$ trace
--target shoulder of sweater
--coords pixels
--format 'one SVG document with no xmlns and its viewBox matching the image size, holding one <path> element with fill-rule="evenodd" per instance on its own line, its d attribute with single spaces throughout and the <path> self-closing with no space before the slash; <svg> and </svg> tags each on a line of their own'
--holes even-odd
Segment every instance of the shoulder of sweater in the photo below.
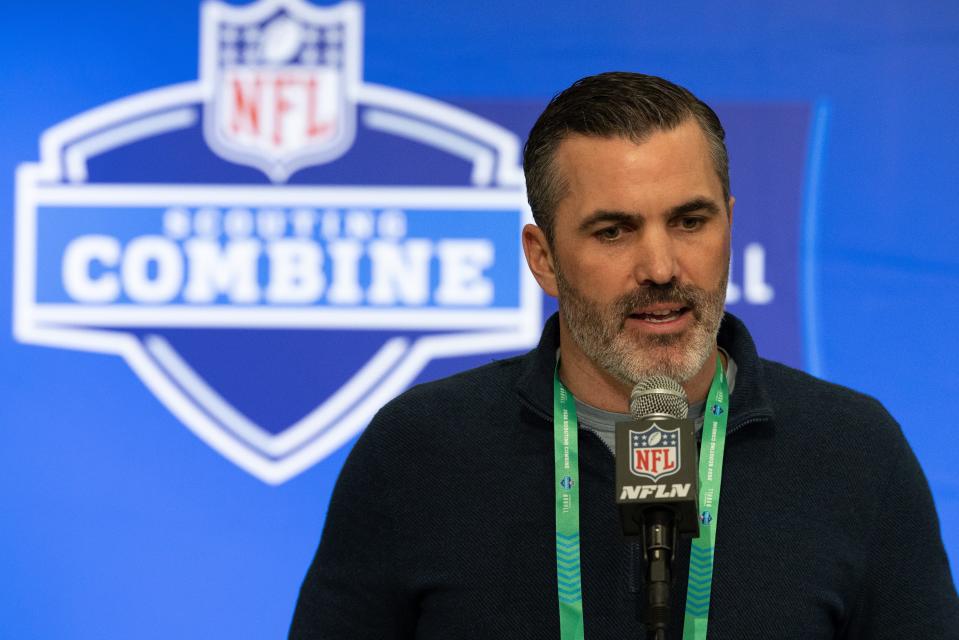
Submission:
<svg viewBox="0 0 959 640">
<path fill-rule="evenodd" d="M 852 410 L 869 413 L 877 411 L 888 417 L 888 414 L 880 402 L 874 397 L 839 384 L 827 381 L 800 370 L 775 361 L 761 359 L 766 383 L 774 400 L 784 397 L 795 397 L 800 400 L 815 397 L 818 402 L 837 403 Z"/>
<path fill-rule="evenodd" d="M 869 395 L 832 382 L 825 381 L 810 374 L 777 362 L 763 359 L 762 364 L 765 383 L 777 415 L 791 416 L 794 420 L 798 415 L 807 420 L 819 420 L 831 425 L 841 421 L 845 427 L 859 427 L 875 434 L 886 433 L 900 439 L 901 431 L 898 424 L 878 399 Z M 870 435 L 860 431 L 857 435 Z"/>
<path fill-rule="evenodd" d="M 396 397 L 393 402 L 402 403 L 429 401 L 448 401 L 456 403 L 464 401 L 481 402 L 499 398 L 504 391 L 514 392 L 516 383 L 523 370 L 526 356 L 521 355 L 499 360 L 494 360 L 484 365 L 435 380 L 415 385 Z"/>
<path fill-rule="evenodd" d="M 388 425 L 392 429 L 404 424 L 419 428 L 423 425 L 440 424 L 448 420 L 466 420 L 468 416 L 482 415 L 486 420 L 492 411 L 504 412 L 507 406 L 519 406 L 515 390 L 516 384 L 526 365 L 523 355 L 499 360 L 443 378 L 415 385 L 397 396 L 383 406 L 371 422 L 370 429 Z"/>
</svg>

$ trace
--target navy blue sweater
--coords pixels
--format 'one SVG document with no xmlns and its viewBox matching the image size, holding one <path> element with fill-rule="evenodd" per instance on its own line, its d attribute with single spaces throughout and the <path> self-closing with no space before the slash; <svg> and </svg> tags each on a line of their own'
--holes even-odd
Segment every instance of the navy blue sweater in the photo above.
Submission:
<svg viewBox="0 0 959 640">
<path fill-rule="evenodd" d="M 559 337 L 555 315 L 547 324 L 539 347 L 530 353 L 408 390 L 381 410 L 355 446 L 336 484 L 319 550 L 303 584 L 289 637 L 299 639 L 559 639 L 555 564 L 552 409 L 552 370 Z M 876 400 L 758 357 L 744 325 L 727 313 L 718 340 L 740 367 L 730 409 L 709 628 L 709 639 L 959 639 L 959 605 L 941 541 L 937 517 L 925 479 L 897 424 Z M 642 590 L 641 550 L 623 537 L 614 501 L 614 465 L 609 451 L 593 433 L 579 432 L 583 604 L 586 640 L 645 638 L 636 614 L 638 592 Z M 689 549 L 688 540 L 676 552 L 672 638 L 681 638 Z"/>
</svg>

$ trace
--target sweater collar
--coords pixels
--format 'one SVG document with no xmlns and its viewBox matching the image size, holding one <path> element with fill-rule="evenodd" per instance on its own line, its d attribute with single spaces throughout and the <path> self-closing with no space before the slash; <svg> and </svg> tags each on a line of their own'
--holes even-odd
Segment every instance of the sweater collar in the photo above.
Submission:
<svg viewBox="0 0 959 640">
<path fill-rule="evenodd" d="M 727 311 L 721 324 L 717 342 L 733 359 L 737 365 L 736 386 L 731 398 L 729 430 L 731 432 L 747 423 L 770 421 L 773 417 L 772 405 L 763 381 L 763 363 L 757 353 L 755 345 L 744 323 Z M 559 329 L 558 314 L 553 314 L 546 323 L 538 346 L 524 358 L 525 366 L 517 384 L 517 390 L 522 400 L 538 414 L 547 419 L 552 417 L 553 372 L 555 365 L 556 352 L 559 347 Z"/>
</svg>

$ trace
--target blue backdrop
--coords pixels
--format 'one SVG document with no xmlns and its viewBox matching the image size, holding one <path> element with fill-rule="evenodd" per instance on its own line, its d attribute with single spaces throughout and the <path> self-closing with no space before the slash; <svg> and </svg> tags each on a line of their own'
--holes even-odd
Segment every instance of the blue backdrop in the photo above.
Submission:
<svg viewBox="0 0 959 640">
<path fill-rule="evenodd" d="M 880 398 L 900 421 L 930 480 L 954 574 L 959 570 L 959 488 L 951 404 L 959 394 L 959 332 L 959 223 L 949 207 L 958 200 L 959 120 L 952 114 L 959 98 L 959 7 L 945 2 L 802 3 L 794 7 L 747 2 L 599 3 L 439 3 L 412 0 L 364 6 L 362 80 L 450 102 L 522 136 L 545 101 L 576 78 L 603 70 L 627 68 L 677 80 L 715 106 L 729 128 L 733 194 L 737 196 L 733 279 L 740 297 L 729 305 L 754 325 L 762 352 Z M 258 474 L 195 434 L 120 357 L 24 342 L 13 337 L 16 167 L 40 159 L 40 134 L 70 117 L 133 94 L 198 78 L 200 5 L 192 0 L 163 3 L 51 2 L 6 6 L 0 30 L 0 131 L 0 394 L 0 470 L 4 524 L 0 529 L 0 610 L 5 636 L 45 638 L 282 638 L 290 619 L 297 589 L 319 539 L 329 495 L 353 435 L 284 475 Z M 162 335 L 224 394 L 263 396 L 244 412 L 253 417 L 271 402 L 290 408 L 318 387 L 323 398 L 344 382 L 334 340 L 266 342 L 256 354 L 246 334 L 211 335 L 139 326 L 137 336 Z M 89 182 L 189 181 L 205 170 L 211 174 L 198 181 L 271 184 L 261 171 L 211 158 L 165 156 L 154 144 L 88 162 Z M 465 172 L 433 159 L 426 179 L 407 166 L 377 175 L 389 184 L 466 184 Z M 289 184 L 364 183 L 364 160 L 345 170 L 349 154 L 338 164 L 293 175 Z M 428 379 L 490 359 L 486 353 L 431 360 L 414 379 Z M 40 210 L 38 231 L 64 237 L 41 242 L 39 259 L 67 242 L 70 231 Z M 208 360 L 239 371 L 272 367 L 283 375 L 220 380 Z M 348 346 L 371 353 L 387 338 L 374 332 Z M 391 335 L 413 343 L 424 329 L 415 326 Z M 180 175 L 165 177 L 171 158 L 183 164 Z M 60 268 L 40 265 L 41 281 Z M 158 203 L 149 230 L 168 203 Z M 368 132 L 360 123 L 356 149 Z M 752 259 L 752 286 L 743 272 Z M 489 241 L 503 243 L 501 229 Z"/>
</svg>

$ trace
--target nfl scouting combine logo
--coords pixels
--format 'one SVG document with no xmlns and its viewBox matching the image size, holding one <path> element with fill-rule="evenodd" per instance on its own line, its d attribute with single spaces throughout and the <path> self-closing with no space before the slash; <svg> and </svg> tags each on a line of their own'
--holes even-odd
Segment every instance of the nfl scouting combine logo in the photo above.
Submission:
<svg viewBox="0 0 959 640">
<path fill-rule="evenodd" d="M 419 95 L 362 81 L 362 13 L 352 2 L 321 8 L 296 0 L 263 0 L 243 7 L 207 1 L 202 8 L 200 79 L 120 99 L 65 121 L 42 135 L 40 162 L 20 166 L 17 176 L 14 327 L 22 342 L 122 355 L 142 381 L 182 422 L 217 451 L 264 482 L 281 483 L 313 465 L 359 432 L 382 404 L 405 388 L 432 359 L 526 348 L 535 343 L 541 323 L 540 294 L 525 267 L 518 240 L 520 227 L 530 219 L 518 160 L 519 141 L 513 133 L 473 113 Z"/>
</svg>

